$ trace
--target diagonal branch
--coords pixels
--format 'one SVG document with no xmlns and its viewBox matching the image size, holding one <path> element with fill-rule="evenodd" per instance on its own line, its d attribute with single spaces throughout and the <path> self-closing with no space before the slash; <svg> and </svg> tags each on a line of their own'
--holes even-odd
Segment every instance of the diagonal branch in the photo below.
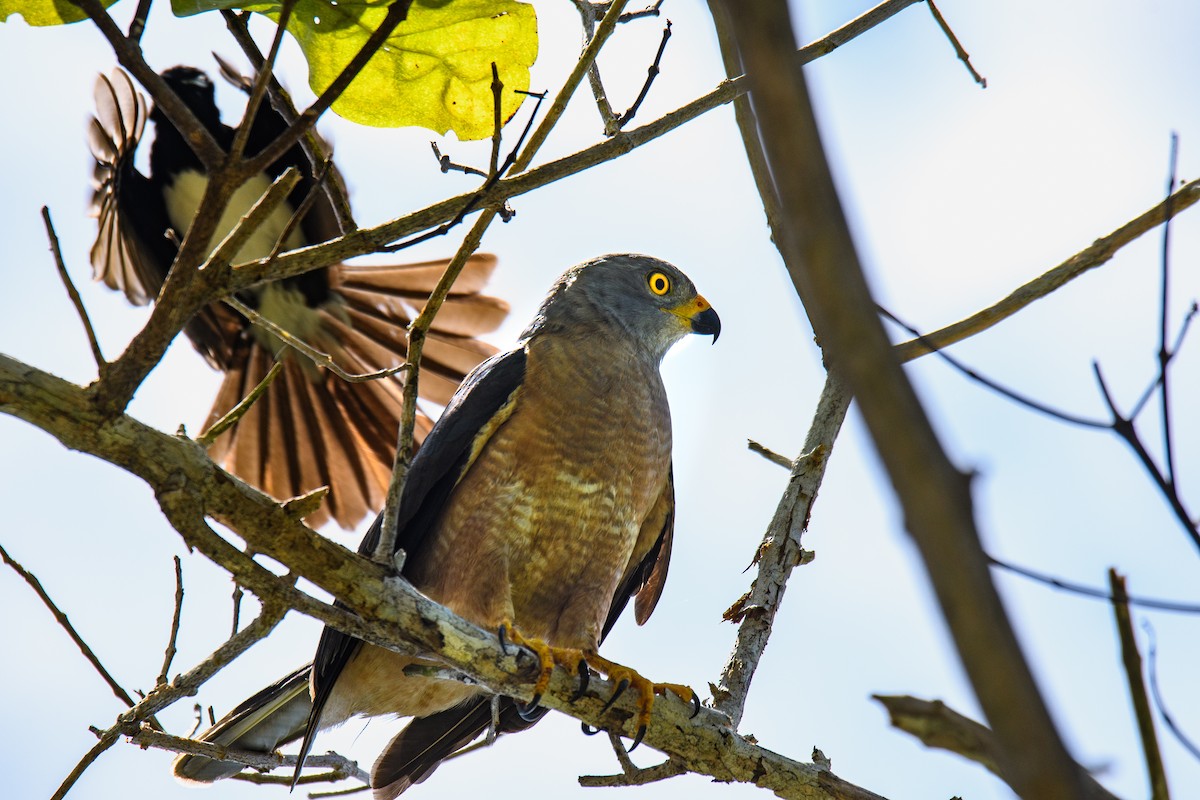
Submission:
<svg viewBox="0 0 1200 800">
<path fill-rule="evenodd" d="M 724 81 L 712 91 L 645 125 L 616 135 L 576 153 L 498 182 L 481 196 L 474 192 L 465 193 L 372 228 L 361 229 L 325 243 L 282 254 L 272 263 L 264 259 L 236 265 L 234 279 L 224 288 L 227 293 L 238 292 L 263 281 L 281 279 L 378 251 L 399 239 L 434 228 L 456 218 L 470 202 L 473 208 L 493 206 L 595 166 L 615 159 L 664 135 L 709 111 L 728 103 L 746 92 L 748 85 L 744 77 Z M 806 46 L 793 54 L 797 63 L 806 63 L 827 54 L 913 4 L 919 0 L 886 0 L 879 5 L 821 39 Z"/>
<path fill-rule="evenodd" d="M 758 126 L 785 219 L 795 220 L 777 244 L 832 369 L 839 371 L 858 400 L 865 420 L 903 509 L 906 524 L 922 556 L 966 672 L 1003 748 L 1002 770 L 1013 789 L 1026 798 L 1084 798 L 1082 771 L 1066 751 L 1037 687 L 991 579 L 975 525 L 967 477 L 950 463 L 888 342 L 863 275 L 825 156 L 802 72 L 795 65 L 793 27 L 786 3 L 779 0 L 731 7 L 732 28 L 751 85 Z"/>
<path fill-rule="evenodd" d="M 462 619 L 420 594 L 375 563 L 310 531 L 278 504 L 223 472 L 192 442 L 156 431 L 123 414 L 105 417 L 90 405 L 84 389 L 0 354 L 0 409 L 45 429 L 69 447 L 94 454 L 143 478 L 154 490 L 165 513 L 189 545 L 232 572 L 237 581 L 258 594 L 267 612 L 296 602 L 298 608 L 370 642 L 401 651 L 431 653 L 492 691 L 526 701 L 531 698 L 535 660 L 527 653 L 520 664 L 515 650 L 502 651 L 494 634 Z M 656 701 L 645 743 L 682 763 L 688 769 L 724 781 L 748 782 L 796 800 L 880 800 L 878 795 L 848 783 L 818 765 L 802 763 L 762 748 L 733 731 L 726 716 L 706 708 L 694 717 L 691 706 L 671 697 Z M 604 702 L 615 689 L 611 681 L 594 681 L 586 697 L 575 701 L 576 677 L 557 670 L 541 702 L 584 722 L 634 736 L 637 712 L 634 699 L 626 695 L 609 709 Z M 219 666 L 202 665 L 165 687 L 157 687 L 128 714 L 151 713 L 189 692 Z M 204 521 L 209 515 L 235 530 L 248 548 L 282 563 L 292 578 L 276 576 L 214 533 Z M 296 577 L 305 578 L 340 600 L 349 610 L 312 600 L 289 583 Z M 243 649 L 264 632 L 257 620 L 222 646 L 222 652 L 237 644 Z M 133 718 L 123 714 L 118 726 Z"/>
</svg>

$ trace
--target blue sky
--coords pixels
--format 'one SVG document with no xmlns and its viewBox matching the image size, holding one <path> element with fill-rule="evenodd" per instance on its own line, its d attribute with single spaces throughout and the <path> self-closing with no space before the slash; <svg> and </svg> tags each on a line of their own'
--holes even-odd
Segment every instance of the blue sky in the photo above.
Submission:
<svg viewBox="0 0 1200 800">
<path fill-rule="evenodd" d="M 878 301 L 916 326 L 933 329 L 986 306 L 1158 202 L 1164 189 L 1170 132 L 1180 134 L 1180 177 L 1200 175 L 1199 7 L 1189 2 L 944 3 L 940 7 L 990 86 L 976 87 L 922 5 L 913 7 L 808 68 L 824 137 Z M 491 290 L 512 302 L 512 319 L 493 339 L 503 347 L 521 330 L 554 277 L 570 265 L 603 252 L 646 251 L 683 267 L 720 313 L 725 327 L 718 346 L 681 346 L 663 365 L 673 409 L 679 514 L 672 576 L 658 610 L 645 629 L 623 620 L 604 653 L 655 678 L 704 686 L 717 678 L 734 634 L 720 613 L 749 586 L 744 571 L 783 488 L 785 473 L 744 449 L 747 437 L 794 456 L 802 442 L 822 381 L 819 351 L 769 238 L 729 108 L 723 108 L 624 158 L 516 200 L 517 218 L 488 232 L 483 247 L 502 258 Z M 1009 790 L 983 770 L 890 730 L 871 693 L 912 693 L 978 714 L 869 441 L 853 409 L 833 456 L 805 543 L 818 557 L 794 576 L 742 724 L 769 748 L 803 759 L 818 745 L 842 777 L 890 798 L 1009 798 Z M 1100 587 L 1111 564 L 1129 573 L 1132 592 L 1194 601 L 1200 558 L 1125 447 L 1110 435 L 1070 428 L 1014 407 L 927 358 L 909 368 L 947 449 L 960 467 L 975 471 L 974 490 L 985 547 L 1002 558 Z M 230 584 L 219 570 L 184 550 L 143 483 L 0 415 L 0 498 L 7 510 L 0 542 L 42 581 L 123 685 L 148 690 L 159 670 L 170 621 L 174 554 L 183 554 L 187 595 L 177 672 L 204 658 L 228 632 Z M 0 183 L 6 288 L 0 295 L 0 351 L 84 384 L 95 376 L 86 342 L 48 255 L 37 209 L 50 205 L 71 271 L 111 358 L 147 315 L 88 279 L 87 252 L 95 227 L 85 214 L 90 165 L 84 134 L 94 76 L 115 64 L 108 46 L 87 24 L 36 31 L 14 22 L 0 26 L 2 138 L 10 155 Z M 1090 365 L 1096 359 L 1126 409 L 1154 374 L 1160 237 L 1151 233 L 1106 265 L 953 352 L 987 375 L 1073 412 L 1104 416 Z M 997 582 L 1072 754 L 1122 797 L 1145 795 L 1143 769 L 1108 607 L 998 574 Z M 12 797 L 47 797 L 121 707 L 22 582 L 5 570 L 0 581 L 8 646 L 0 664 L 0 744 Z M 574 721 L 553 714 L 533 730 L 444 767 L 411 797 L 528 794 L 588 797 L 574 777 L 618 769 L 602 737 L 583 738 Z M 330 119 L 321 128 L 333 141 L 361 224 L 377 223 L 472 187 L 472 178 L 438 173 L 425 131 L 372 130 Z M 636 122 L 647 122 L 707 91 L 722 78 L 714 37 L 703 5 L 669 0 L 664 9 L 675 25 L 661 75 Z M 165 430 L 198 429 L 218 379 L 182 339 L 137 394 L 130 413 Z M 295 615 L 273 637 L 203 688 L 198 701 L 222 711 L 309 658 L 320 627 Z M 1161 685 L 1178 720 L 1200 738 L 1198 619 L 1139 611 L 1158 633 Z M 167 755 L 120 745 L 91 768 L 71 797 L 201 797 L 170 779 Z M 174 20 L 160 2 L 145 41 L 151 65 L 213 65 L 208 51 L 238 56 L 217 17 Z M 1195 405 L 1198 358 L 1194 341 L 1180 355 L 1173 377 L 1177 454 L 1184 495 L 1200 496 Z M 650 19 L 622 28 L 602 66 L 614 106 L 635 96 L 662 27 Z M 568 3 L 538 3 L 542 49 L 532 86 L 556 90 L 576 53 L 580 34 Z M 1193 209 L 1172 228 L 1173 323 L 1199 293 L 1200 220 Z M 542 152 L 543 161 L 598 140 L 598 117 L 583 92 Z M 868 8 L 868 2 L 795 2 L 800 40 L 815 39 Z M 348 724 L 317 742 L 370 763 L 398 723 Z M 629 791 L 648 798 L 762 796 L 760 790 L 688 777 Z M 1200 766 L 1160 730 L 1176 796 L 1200 792 Z M 282 790 L 228 783 L 206 791 L 214 798 L 282 797 Z M 455 160 L 484 162 L 487 149 L 449 139 L 439 143 Z M 289 47 L 282 71 L 293 90 L 304 86 L 304 65 Z M 452 235 L 411 253 L 414 259 L 449 255 L 457 244 Z M 162 716 L 173 731 L 191 728 L 185 702 Z M 235 119 L 239 99 L 222 87 L 219 101 Z M 134 7 L 126 0 L 113 13 L 125 20 Z M 350 545 L 358 536 L 325 531 Z"/>
</svg>

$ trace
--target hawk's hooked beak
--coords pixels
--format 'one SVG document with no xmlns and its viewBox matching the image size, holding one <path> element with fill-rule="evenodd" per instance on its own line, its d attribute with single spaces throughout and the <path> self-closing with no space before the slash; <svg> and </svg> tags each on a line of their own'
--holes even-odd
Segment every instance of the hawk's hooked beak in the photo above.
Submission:
<svg viewBox="0 0 1200 800">
<path fill-rule="evenodd" d="M 693 299 L 668 311 L 688 321 L 693 333 L 705 335 L 713 335 L 713 344 L 719 338 L 721 327 L 719 316 L 704 297 L 697 294 Z"/>
</svg>

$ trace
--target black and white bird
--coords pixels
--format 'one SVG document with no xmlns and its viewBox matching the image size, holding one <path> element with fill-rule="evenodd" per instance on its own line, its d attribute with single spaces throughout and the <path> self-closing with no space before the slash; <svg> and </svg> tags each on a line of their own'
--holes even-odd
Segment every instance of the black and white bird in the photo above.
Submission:
<svg viewBox="0 0 1200 800">
<path fill-rule="evenodd" d="M 217 302 L 205 307 L 186 324 L 185 334 L 211 366 L 226 373 L 207 424 L 219 419 L 255 387 L 278 359 L 284 368 L 265 394 L 238 423 L 215 441 L 210 455 L 236 475 L 282 501 L 328 485 L 325 503 L 306 520 L 315 527 L 332 518 L 348 529 L 383 504 L 392 467 L 402 403 L 402 380 L 395 377 L 350 383 L 299 354 L 225 304 Z M 96 112 L 87 132 L 95 162 L 92 214 L 98 219 L 98 234 L 90 253 L 95 277 L 139 306 L 155 300 L 198 208 L 207 182 L 205 169 L 182 135 L 158 109 L 150 109 L 125 72 L 99 76 L 95 89 Z M 360 375 L 402 365 L 407 351 L 406 330 L 442 274 L 446 261 L 387 266 L 335 265 L 264 285 L 238 295 L 238 299 L 286 331 L 331 356 L 344 371 Z M 496 329 L 508 312 L 507 302 L 480 294 L 496 264 L 493 255 L 473 255 L 437 316 L 424 349 L 419 385 L 421 398 L 444 406 L 468 371 L 496 350 L 475 337 Z M 275 178 L 291 165 L 302 178 L 278 213 L 263 225 L 232 260 L 237 263 L 268 257 L 286 231 L 282 251 L 323 242 L 340 235 L 333 209 L 320 189 L 312 206 L 287 233 L 288 221 L 315 185 L 313 171 L 299 144 L 233 193 L 212 239 L 214 249 Z M 236 131 L 221 121 L 211 79 L 199 69 L 179 65 L 161 75 L 226 152 Z M 257 153 L 287 127 L 283 119 L 265 100 L 252 122 L 245 153 Z M 148 119 L 155 125 L 147 176 L 136 169 L 133 158 Z M 421 416 L 416 434 L 419 440 L 432 424 Z"/>
</svg>

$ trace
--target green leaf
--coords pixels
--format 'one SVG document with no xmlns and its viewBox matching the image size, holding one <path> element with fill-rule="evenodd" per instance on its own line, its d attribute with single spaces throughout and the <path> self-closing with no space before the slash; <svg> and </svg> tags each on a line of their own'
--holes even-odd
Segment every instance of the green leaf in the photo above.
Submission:
<svg viewBox="0 0 1200 800">
<path fill-rule="evenodd" d="M 87 18 L 86 14 L 79 8 L 67 0 L 0 0 L 0 22 L 6 22 L 12 15 L 19 14 L 29 26 L 50 26 L 76 22 Z M 102 5 L 106 8 L 112 5 L 117 0 L 102 0 Z"/>
<path fill-rule="evenodd" d="M 501 103 L 502 119 L 506 122 L 520 107 L 529 84 L 529 70 L 538 54 L 537 21 L 533 6 L 514 0 L 414 0 L 408 15 L 332 108 L 336 113 L 355 122 L 376 127 L 421 126 L 443 134 L 452 129 L 461 140 L 484 139 L 492 134 L 494 101 L 491 86 L 491 64 L 495 61 L 503 87 Z M 309 85 L 318 95 L 334 80 L 384 18 L 391 0 L 297 0 L 287 27 L 299 43 L 309 63 Z M 175 14 L 184 15 L 217 8 L 240 7 L 278 19 L 279 2 L 250 4 L 233 0 L 171 0 Z"/>
</svg>

